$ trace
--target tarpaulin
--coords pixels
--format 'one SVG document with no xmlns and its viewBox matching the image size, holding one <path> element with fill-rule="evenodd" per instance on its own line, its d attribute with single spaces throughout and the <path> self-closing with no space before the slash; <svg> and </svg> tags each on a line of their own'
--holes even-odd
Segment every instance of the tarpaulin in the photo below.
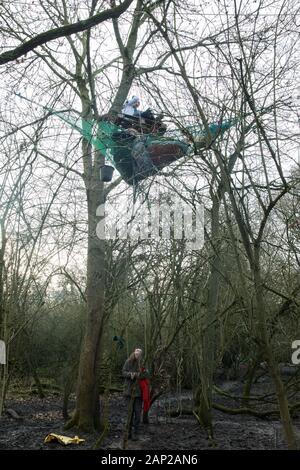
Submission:
<svg viewBox="0 0 300 470">
<path fill-rule="evenodd" d="M 57 434 L 53 433 L 51 433 L 45 438 L 44 443 L 47 443 L 56 441 L 64 445 L 75 444 L 79 444 L 85 441 L 85 439 L 78 438 L 80 437 L 78 436 L 74 436 L 73 438 Z"/>
</svg>

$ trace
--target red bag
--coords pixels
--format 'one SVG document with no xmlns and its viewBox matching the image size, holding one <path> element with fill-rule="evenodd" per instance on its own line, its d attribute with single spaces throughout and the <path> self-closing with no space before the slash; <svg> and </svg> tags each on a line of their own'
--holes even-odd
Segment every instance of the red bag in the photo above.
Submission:
<svg viewBox="0 0 300 470">
<path fill-rule="evenodd" d="M 142 379 L 139 379 L 139 385 L 141 390 L 143 402 L 143 408 L 144 412 L 147 412 L 150 408 L 150 384 L 148 379 L 146 378 Z M 141 368 L 141 372 L 145 372 L 145 368 Z"/>
</svg>

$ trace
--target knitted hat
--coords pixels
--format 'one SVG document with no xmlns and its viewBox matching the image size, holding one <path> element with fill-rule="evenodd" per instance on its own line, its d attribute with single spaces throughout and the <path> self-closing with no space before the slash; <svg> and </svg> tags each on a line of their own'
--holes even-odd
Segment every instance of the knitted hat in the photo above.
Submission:
<svg viewBox="0 0 300 470">
<path fill-rule="evenodd" d="M 127 104 L 131 106 L 137 103 L 137 102 L 141 102 L 140 101 L 139 97 L 135 96 L 131 96 L 133 97 L 131 99 L 127 101 Z"/>
</svg>

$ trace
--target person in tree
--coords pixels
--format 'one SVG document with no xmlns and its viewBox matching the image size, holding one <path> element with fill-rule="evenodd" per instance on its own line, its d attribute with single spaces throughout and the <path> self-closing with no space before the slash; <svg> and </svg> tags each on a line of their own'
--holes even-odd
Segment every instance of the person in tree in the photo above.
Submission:
<svg viewBox="0 0 300 470">
<path fill-rule="evenodd" d="M 164 135 L 168 127 L 162 122 L 163 114 L 161 113 L 158 115 L 156 117 L 150 107 L 144 111 L 140 111 L 138 108 L 140 105 L 140 101 L 139 97 L 134 95 L 131 99 L 127 100 L 124 104 L 122 111 L 122 115 L 124 116 L 125 120 L 121 118 L 116 122 L 123 127 L 127 128 L 131 128 L 138 129 L 139 133 L 146 134 L 152 133 L 150 134 Z M 130 121 L 130 117 L 133 118 Z"/>
<path fill-rule="evenodd" d="M 137 440 L 139 435 L 139 428 L 141 420 L 141 416 L 142 408 L 146 414 L 150 407 L 149 373 L 142 365 L 141 360 L 143 351 L 139 348 L 136 348 L 126 361 L 122 370 L 122 374 L 125 379 L 125 394 L 128 406 L 129 420 L 128 439 Z"/>
<path fill-rule="evenodd" d="M 141 111 L 137 109 L 140 105 L 140 101 L 139 97 L 135 96 L 132 96 L 132 98 L 126 101 L 123 107 L 122 112 L 124 114 L 130 116 L 137 117 L 141 117 L 147 120 L 155 121 L 155 117 L 151 109 L 149 108 L 145 111 Z"/>
<path fill-rule="evenodd" d="M 136 96 L 132 96 L 132 98 L 126 101 L 123 107 L 122 112 L 123 114 L 136 117 L 140 117 L 142 113 L 138 108 L 140 105 L 140 101 L 139 97 Z"/>
</svg>

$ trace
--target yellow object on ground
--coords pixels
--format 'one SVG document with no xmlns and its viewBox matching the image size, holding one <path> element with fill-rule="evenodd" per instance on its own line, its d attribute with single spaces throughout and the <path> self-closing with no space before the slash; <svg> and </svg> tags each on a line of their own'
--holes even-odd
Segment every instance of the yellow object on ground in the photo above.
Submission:
<svg viewBox="0 0 300 470">
<path fill-rule="evenodd" d="M 45 438 L 44 443 L 48 443 L 51 442 L 56 441 L 60 443 L 65 445 L 72 444 L 80 444 L 80 443 L 85 441 L 85 439 L 82 439 L 78 437 L 80 436 L 76 436 L 73 438 L 69 437 L 53 433 L 51 433 Z"/>
</svg>

